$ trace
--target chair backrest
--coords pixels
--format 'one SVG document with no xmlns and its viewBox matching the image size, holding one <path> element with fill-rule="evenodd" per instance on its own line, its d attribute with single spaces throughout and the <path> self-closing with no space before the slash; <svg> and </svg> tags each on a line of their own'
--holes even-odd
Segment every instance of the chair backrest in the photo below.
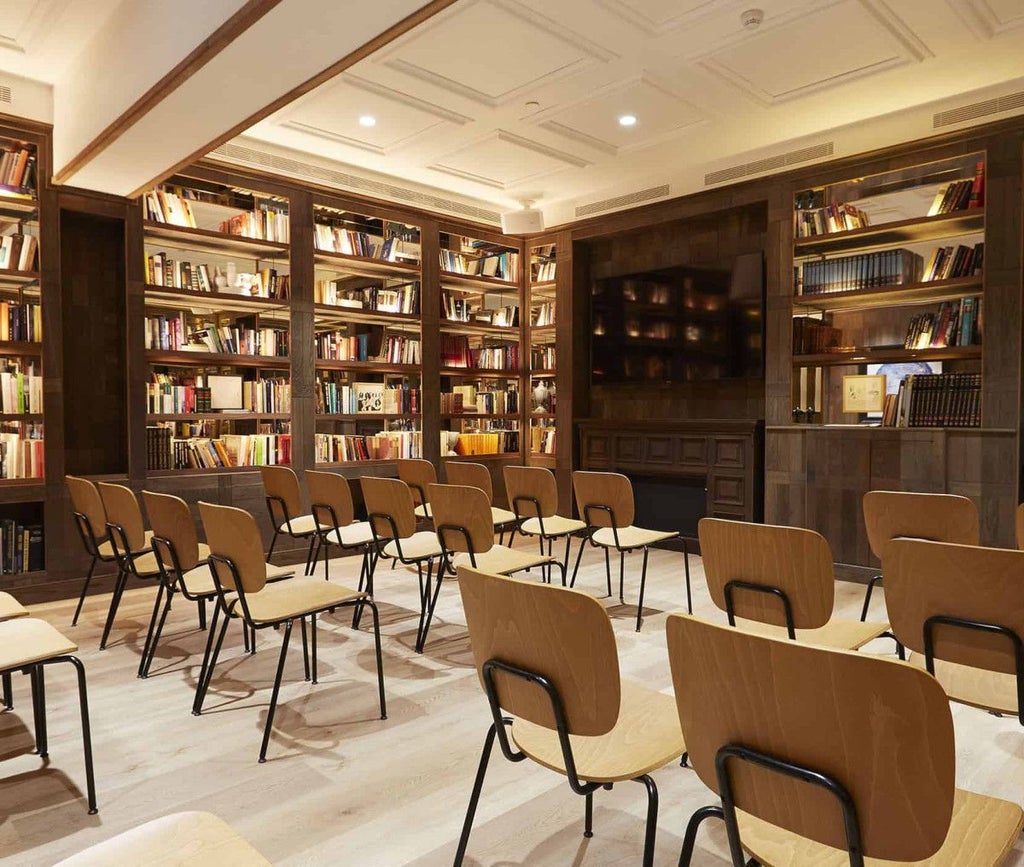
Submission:
<svg viewBox="0 0 1024 867">
<path fill-rule="evenodd" d="M 391 516 L 400 539 L 408 538 L 416 532 L 416 517 L 414 513 L 413 495 L 408 485 L 400 479 L 363 476 L 360 481 L 367 513 L 375 535 L 380 538 L 390 539 L 394 537 L 389 521 L 379 516 Z"/>
<path fill-rule="evenodd" d="M 266 496 L 273 499 L 269 501 L 272 518 L 277 526 L 286 520 L 301 516 L 303 512 L 301 492 L 297 475 L 291 467 L 283 465 L 260 466 L 260 472 Z M 286 513 L 280 512 L 282 501 Z"/>
<path fill-rule="evenodd" d="M 218 582 L 225 591 L 236 591 L 240 589 L 246 593 L 258 593 L 266 585 L 267 575 L 263 544 L 256 522 L 250 513 L 242 509 L 199 501 L 199 511 L 212 557 L 224 558 L 233 561 L 241 586 L 237 587 L 232 570 L 211 559 L 211 567 Z"/>
<path fill-rule="evenodd" d="M 1017 548 L 1024 550 L 1024 503 L 1018 505 L 1016 512 L 1016 522 L 1015 520 L 1016 536 L 1015 534 Z"/>
<path fill-rule="evenodd" d="M 818 628 L 831 618 L 834 602 L 834 578 L 832 554 L 828 543 L 819 533 L 804 529 L 703 517 L 698 524 L 701 553 L 708 590 L 715 604 L 722 610 L 727 610 L 726 585 L 732 581 L 743 581 L 777 588 L 786 594 L 792 607 L 794 628 Z M 776 625 L 787 625 L 782 601 L 776 596 L 737 587 L 732 593 L 733 611 L 736 616 Z"/>
<path fill-rule="evenodd" d="M 135 553 L 145 549 L 145 530 L 143 516 L 134 492 L 127 486 L 100 481 L 97 486 L 109 524 L 120 526 L 124 531 L 126 541 L 129 547 L 129 553 Z M 123 540 L 116 538 L 116 544 L 120 548 Z"/>
<path fill-rule="evenodd" d="M 891 628 L 899 641 L 912 650 L 923 653 L 925 621 L 934 616 L 947 616 L 1006 627 L 1024 639 L 1024 552 L 1013 549 L 988 548 L 911 539 L 896 539 L 889 544 L 883 564 L 886 604 Z M 937 624 L 933 627 L 933 651 L 937 658 L 974 667 L 1012 674 L 1016 672 L 1013 646 L 1008 636 L 988 633 L 962 627 Z"/>
<path fill-rule="evenodd" d="M 555 477 L 549 468 L 506 465 L 503 471 L 510 507 L 520 517 L 538 517 L 547 518 L 556 514 L 558 506 L 558 491 Z M 539 502 L 539 510 L 531 500 Z"/>
<path fill-rule="evenodd" d="M 179 566 L 183 572 L 193 569 L 199 563 L 199 542 L 195 524 L 190 510 L 186 502 L 178 497 L 144 490 L 142 494 L 154 537 L 153 546 L 161 560 L 165 569 L 173 567 L 173 563 L 165 559 L 161 544 L 155 540 L 166 539 L 173 548 Z"/>
<path fill-rule="evenodd" d="M 976 505 L 969 498 L 958 495 L 891 491 L 870 491 L 864 494 L 862 503 L 866 530 L 870 548 L 879 560 L 884 560 L 889 542 L 899 536 L 970 545 L 979 545 L 979 521 Z"/>
<path fill-rule="evenodd" d="M 412 492 L 414 505 L 424 505 L 424 498 L 429 497 L 428 486 L 437 482 L 436 471 L 433 464 L 429 460 L 419 459 L 400 459 L 396 461 L 399 479 L 409 486 Z"/>
<path fill-rule="evenodd" d="M 955 786 L 954 732 L 947 698 L 938 682 L 924 671 L 894 660 L 755 635 L 675 613 L 667 619 L 666 632 L 677 706 L 690 761 L 706 786 L 720 794 L 715 761 L 720 747 L 736 744 L 833 777 L 850 793 L 857 812 L 865 856 L 915 863 L 934 854 L 944 843 L 952 814 Z M 845 850 L 847 846 L 841 811 L 834 796 L 822 788 L 731 758 L 726 763 L 737 808 L 804 837 Z"/>
<path fill-rule="evenodd" d="M 475 664 L 483 684 L 483 664 L 492 659 L 544 676 L 559 691 L 570 735 L 595 736 L 610 732 L 618 719 L 620 700 L 619 662 L 613 630 L 606 610 L 595 598 L 581 591 L 491 575 L 468 567 L 458 568 L 459 583 Z M 553 729 L 555 725 L 550 701 L 542 688 L 498 671 L 493 676 L 500 707 L 512 715 Z"/>
<path fill-rule="evenodd" d="M 333 529 L 330 522 L 332 509 L 337 528 L 352 524 L 355 514 L 353 499 L 347 479 L 336 473 L 310 470 L 306 470 L 305 475 L 313 513 L 319 525 Z"/>
<path fill-rule="evenodd" d="M 95 539 L 101 540 L 107 537 L 106 514 L 100 494 L 94 483 L 84 478 L 66 475 L 65 480 L 71 500 L 73 511 L 83 515 Z"/>
<path fill-rule="evenodd" d="M 583 471 L 573 471 L 573 485 L 578 509 L 581 517 L 590 527 L 611 527 L 614 515 L 614 525 L 618 527 L 630 526 L 634 519 L 634 501 L 631 483 L 627 477 L 618 473 Z M 586 508 L 598 506 L 603 508 Z M 612 510 L 610 515 L 606 509 Z"/>
<path fill-rule="evenodd" d="M 476 487 L 484 491 L 488 504 L 493 504 L 493 485 L 490 472 L 486 466 L 478 463 L 457 461 L 447 461 L 446 466 L 447 483 L 452 485 Z"/>
<path fill-rule="evenodd" d="M 490 503 L 482 490 L 476 487 L 453 485 L 431 484 L 428 490 L 434 524 L 441 542 L 447 551 L 469 552 L 471 543 L 474 554 L 483 554 L 494 546 L 494 528 Z M 442 528 L 447 527 L 463 527 L 468 532 L 468 539 L 462 532 Z"/>
</svg>

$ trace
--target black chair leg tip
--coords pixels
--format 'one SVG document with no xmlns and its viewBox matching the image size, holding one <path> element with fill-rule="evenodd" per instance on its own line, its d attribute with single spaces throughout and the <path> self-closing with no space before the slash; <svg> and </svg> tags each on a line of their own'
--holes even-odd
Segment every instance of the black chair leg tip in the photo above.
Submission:
<svg viewBox="0 0 1024 867">
<path fill-rule="evenodd" d="M 592 831 L 584 831 L 583 836 L 588 839 L 593 837 L 594 836 Z"/>
<path fill-rule="evenodd" d="M 96 815 L 98 812 L 98 808 L 93 808 L 89 810 L 88 811 L 88 815 Z"/>
<path fill-rule="evenodd" d="M 387 720 L 387 718 L 388 718 L 386 714 L 382 714 L 380 718 L 382 720 Z"/>
<path fill-rule="evenodd" d="M 259 765 L 260 764 L 262 764 L 266 763 L 266 759 L 265 757 L 260 757 L 258 760 Z"/>
</svg>

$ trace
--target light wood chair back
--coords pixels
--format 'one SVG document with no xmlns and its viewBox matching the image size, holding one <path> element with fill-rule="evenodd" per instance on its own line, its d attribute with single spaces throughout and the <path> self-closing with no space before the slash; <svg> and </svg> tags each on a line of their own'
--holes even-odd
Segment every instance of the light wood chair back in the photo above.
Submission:
<svg viewBox="0 0 1024 867">
<path fill-rule="evenodd" d="M 1014 549 L 989 548 L 910 539 L 894 539 L 888 546 L 883 564 L 886 586 L 886 602 L 891 627 L 898 641 L 918 653 L 924 653 L 923 635 L 925 620 L 940 615 L 1007 627 L 1024 640 L 1024 552 Z M 1007 636 L 937 623 L 933 628 L 933 651 L 936 658 L 973 667 L 1011 674 L 1016 672 L 1013 646 Z"/>
<path fill-rule="evenodd" d="M 143 516 L 134 492 L 126 486 L 101 481 L 97 485 L 108 522 L 119 526 L 125 531 L 125 539 L 130 549 L 128 553 L 136 553 L 146 548 L 145 529 Z M 121 539 L 116 542 L 121 546 Z"/>
<path fill-rule="evenodd" d="M 808 629 L 823 626 L 831 617 L 834 604 L 834 577 L 832 555 L 827 541 L 820 534 L 806 529 L 703 517 L 698 524 L 701 553 L 709 594 L 720 609 L 727 610 L 725 586 L 729 581 L 743 581 L 779 588 L 791 602 L 794 628 Z M 782 626 L 786 625 L 784 609 L 778 596 L 737 588 L 732 594 L 734 614 L 739 617 Z"/>
<path fill-rule="evenodd" d="M 626 476 L 618 473 L 585 471 L 573 471 L 573 484 L 577 505 L 581 518 L 593 527 L 612 527 L 612 517 L 603 509 L 586 509 L 587 506 L 599 506 L 611 508 L 616 527 L 625 527 L 631 525 L 634 519 L 634 499 L 631 483 Z"/>
<path fill-rule="evenodd" d="M 717 750 L 726 745 L 740 745 L 834 777 L 851 793 L 860 825 L 865 856 L 913 863 L 933 855 L 945 841 L 952 814 L 955 785 L 954 733 L 947 697 L 938 682 L 925 672 L 894 660 L 754 635 L 680 614 L 668 617 L 666 632 L 676 700 L 690 761 L 705 785 L 720 794 L 715 765 Z M 838 801 L 823 789 L 732 758 L 726 763 L 737 808 L 802 836 L 845 850 L 846 837 Z"/>
<path fill-rule="evenodd" d="M 1016 544 L 1018 549 L 1024 550 L 1024 503 L 1018 505 L 1015 516 Z"/>
<path fill-rule="evenodd" d="M 430 461 L 422 459 L 400 459 L 396 461 L 399 479 L 408 485 L 412 493 L 414 506 L 424 505 L 424 498 L 429 496 L 428 491 L 428 486 L 437 482 L 436 470 Z"/>
<path fill-rule="evenodd" d="M 490 472 L 486 466 L 478 463 L 457 461 L 447 461 L 446 466 L 447 483 L 451 485 L 475 487 L 484 491 L 489 505 L 493 502 L 493 485 Z"/>
<path fill-rule="evenodd" d="M 84 516 L 95 539 L 102 540 L 107 536 L 106 522 L 107 518 L 102 499 L 98 490 L 93 482 L 87 479 L 66 474 L 65 479 L 74 511 Z"/>
<path fill-rule="evenodd" d="M 328 506 L 333 512 L 338 527 L 343 527 L 353 523 L 355 516 L 354 504 L 348 480 L 339 474 L 321 471 L 305 470 L 307 487 L 317 522 L 328 527 L 329 510 L 315 508 L 320 505 Z"/>
<path fill-rule="evenodd" d="M 434 524 L 445 550 L 456 552 L 469 552 L 471 544 L 474 554 L 483 554 L 494 546 L 494 528 L 490 504 L 484 491 L 477 487 L 452 485 L 431 484 L 428 490 Z M 444 527 L 463 527 L 469 535 L 456 531 Z"/>
<path fill-rule="evenodd" d="M 969 545 L 979 545 L 979 519 L 975 503 L 967 497 L 945 494 L 890 491 L 870 491 L 865 493 L 862 501 L 866 532 L 871 550 L 879 560 L 884 560 L 888 545 L 894 538 L 905 537 Z"/>
<path fill-rule="evenodd" d="M 231 570 L 211 558 L 211 566 L 218 582 L 225 591 L 243 591 L 247 593 L 258 593 L 266 584 L 267 574 L 262 540 L 255 520 L 250 513 L 242 509 L 199 501 L 199 510 L 211 556 L 227 559 L 234 563 L 241 587 L 237 586 Z"/>
<path fill-rule="evenodd" d="M 187 503 L 179 497 L 144 490 L 142 494 L 154 538 L 165 539 L 173 546 L 175 556 L 182 572 L 187 572 L 199 563 L 199 541 L 195 523 Z M 158 550 L 159 543 L 154 543 L 154 549 Z M 171 563 L 164 563 L 165 568 L 170 567 Z"/>
<path fill-rule="evenodd" d="M 476 668 L 483 683 L 483 664 L 492 659 L 544 676 L 554 685 L 562 700 L 570 735 L 599 736 L 611 730 L 619 717 L 620 687 L 618 654 L 610 619 L 600 602 L 584 592 L 493 575 L 462 566 L 457 573 Z M 551 728 L 555 725 L 550 701 L 542 688 L 497 671 L 494 678 L 500 707 L 511 715 Z"/>
<path fill-rule="evenodd" d="M 503 471 L 510 507 L 522 518 L 547 518 L 556 514 L 558 506 L 558 491 L 555 477 L 549 468 L 506 465 Z M 536 505 L 527 498 L 537 499 L 539 505 L 539 512 Z"/>
<path fill-rule="evenodd" d="M 270 500 L 270 506 L 275 522 L 279 526 L 288 519 L 293 519 L 302 515 L 303 511 L 301 491 L 297 475 L 291 467 L 283 465 L 269 465 L 259 467 L 266 497 L 277 498 L 284 504 L 287 514 L 280 514 L 280 503 Z"/>
<path fill-rule="evenodd" d="M 377 516 L 386 515 L 391 517 L 400 539 L 408 538 L 416 532 L 416 517 L 414 513 L 413 494 L 408 484 L 399 479 L 363 476 L 360 480 L 367 513 L 375 534 L 378 538 L 389 539 L 394 537 L 391 526 L 387 520 Z"/>
</svg>

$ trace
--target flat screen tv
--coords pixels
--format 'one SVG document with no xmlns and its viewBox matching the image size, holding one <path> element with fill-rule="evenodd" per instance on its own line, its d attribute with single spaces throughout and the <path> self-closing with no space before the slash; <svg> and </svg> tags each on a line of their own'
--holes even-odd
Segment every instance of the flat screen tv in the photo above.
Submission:
<svg viewBox="0 0 1024 867">
<path fill-rule="evenodd" d="M 671 383 L 764 377 L 764 269 L 762 253 L 743 254 L 723 268 L 673 267 L 595 280 L 591 292 L 591 354 L 593 383 Z"/>
</svg>

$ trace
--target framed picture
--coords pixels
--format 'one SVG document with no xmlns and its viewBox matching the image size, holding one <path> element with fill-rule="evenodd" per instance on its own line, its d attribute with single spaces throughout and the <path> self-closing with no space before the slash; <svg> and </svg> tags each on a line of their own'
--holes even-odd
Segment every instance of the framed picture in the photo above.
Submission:
<svg viewBox="0 0 1024 867">
<path fill-rule="evenodd" d="M 353 386 L 356 398 L 356 413 L 378 414 L 383 413 L 384 383 L 371 383 L 355 382 Z"/>
<path fill-rule="evenodd" d="M 842 388 L 844 413 L 874 413 L 883 411 L 886 391 L 886 375 L 844 375 Z"/>
<path fill-rule="evenodd" d="M 243 410 L 242 394 L 243 384 L 243 377 L 239 375 L 216 375 L 212 374 L 207 376 L 207 383 L 210 390 L 210 410 Z"/>
</svg>

